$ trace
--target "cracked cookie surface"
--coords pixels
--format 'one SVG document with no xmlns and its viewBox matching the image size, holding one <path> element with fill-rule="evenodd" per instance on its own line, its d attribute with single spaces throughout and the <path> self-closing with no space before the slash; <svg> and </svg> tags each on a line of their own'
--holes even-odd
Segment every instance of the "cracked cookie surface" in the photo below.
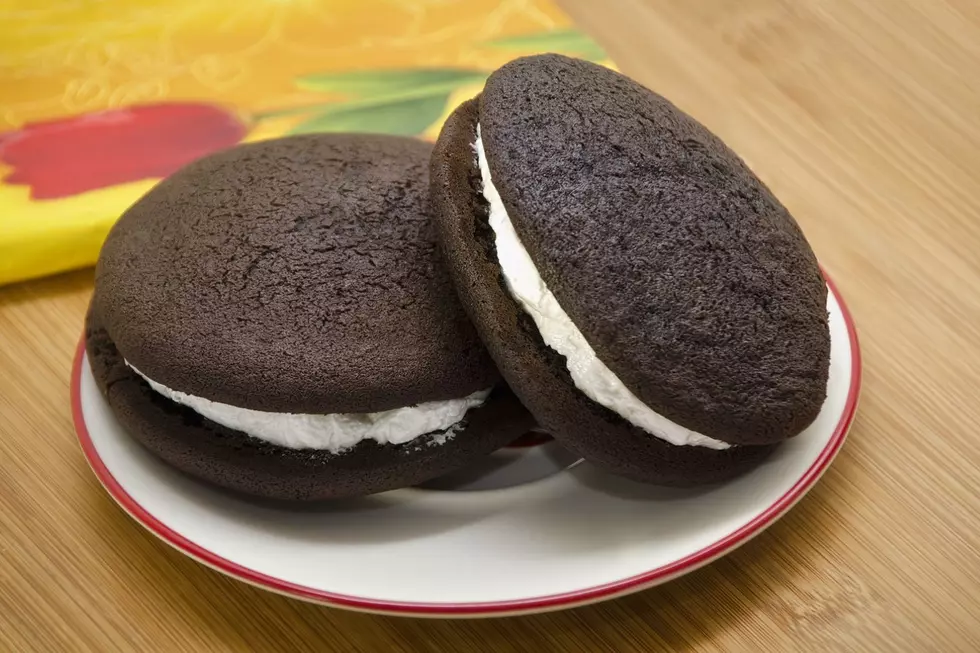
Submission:
<svg viewBox="0 0 980 653">
<path fill-rule="evenodd" d="M 499 376 L 457 300 L 438 253 L 427 204 L 429 143 L 398 137 L 335 134 L 299 136 L 242 146 L 198 161 L 165 180 L 126 212 L 108 236 L 97 265 L 95 306 L 115 345 L 137 369 L 167 386 L 224 403 L 265 411 L 302 413 L 373 412 L 429 401 L 461 397 L 495 384 Z"/>
<path fill-rule="evenodd" d="M 769 190 L 721 140 L 665 99 L 613 70 L 559 55 L 540 55 L 515 60 L 492 73 L 479 100 L 478 120 L 493 180 L 523 245 L 552 293 L 601 359 L 644 404 L 681 425 L 730 443 L 749 444 L 776 442 L 799 432 L 815 418 L 825 398 L 830 346 L 826 307 L 827 291 L 818 263 L 794 219 Z"/>
</svg>

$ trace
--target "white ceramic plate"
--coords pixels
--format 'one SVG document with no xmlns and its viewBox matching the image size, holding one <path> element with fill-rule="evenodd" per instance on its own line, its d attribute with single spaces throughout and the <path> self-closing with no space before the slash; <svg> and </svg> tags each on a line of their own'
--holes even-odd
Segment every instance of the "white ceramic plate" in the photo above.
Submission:
<svg viewBox="0 0 980 653">
<path fill-rule="evenodd" d="M 586 463 L 578 464 L 555 444 L 503 451 L 472 469 L 420 488 L 302 508 L 246 500 L 202 485 L 157 461 L 122 431 L 96 386 L 81 344 L 75 362 L 72 383 L 73 413 L 82 448 L 98 478 L 120 506 L 147 529 L 182 552 L 226 574 L 261 587 L 306 600 L 363 611 L 422 616 L 484 616 L 560 609 L 631 593 L 682 575 L 727 553 L 764 529 L 798 501 L 824 472 L 843 443 L 855 411 L 860 382 L 860 356 L 853 323 L 832 285 L 830 312 L 832 352 L 828 398 L 816 422 L 802 434 L 782 446 L 760 468 L 724 485 L 685 491 L 653 488 L 606 475 Z"/>
</svg>

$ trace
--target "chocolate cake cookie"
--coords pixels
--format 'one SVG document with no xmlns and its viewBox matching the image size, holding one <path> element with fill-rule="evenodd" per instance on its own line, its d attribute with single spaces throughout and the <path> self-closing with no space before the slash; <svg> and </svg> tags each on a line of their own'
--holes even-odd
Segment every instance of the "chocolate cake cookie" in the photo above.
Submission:
<svg viewBox="0 0 980 653">
<path fill-rule="evenodd" d="M 815 419 L 826 396 L 830 349 L 826 304 L 827 289 L 815 257 L 794 219 L 746 165 L 713 134 L 660 96 L 611 69 L 557 55 L 541 55 L 514 60 L 491 75 L 481 96 L 458 107 L 441 132 L 432 158 L 432 193 L 440 239 L 461 299 L 505 378 L 544 428 L 588 460 L 636 480 L 675 485 L 706 483 L 731 477 L 762 459 L 775 444 L 799 433 Z"/>
<path fill-rule="evenodd" d="M 246 145 L 200 160 L 163 181 L 126 212 L 110 232 L 100 255 L 86 333 L 88 354 L 98 384 L 120 422 L 143 445 L 165 461 L 194 476 L 245 493 L 275 498 L 314 499 L 367 494 L 415 484 L 452 470 L 517 438 L 534 423 L 502 381 L 457 299 L 437 249 L 427 198 L 430 145 L 416 140 L 369 135 L 310 135 Z"/>
</svg>

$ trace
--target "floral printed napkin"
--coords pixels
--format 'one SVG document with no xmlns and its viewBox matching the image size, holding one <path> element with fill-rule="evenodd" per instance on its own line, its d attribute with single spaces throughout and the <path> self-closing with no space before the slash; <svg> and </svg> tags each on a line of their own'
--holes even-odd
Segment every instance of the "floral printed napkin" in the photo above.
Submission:
<svg viewBox="0 0 980 653">
<path fill-rule="evenodd" d="M 0 221 L 0 284 L 91 265 L 111 224 L 134 201 L 165 176 L 198 157 L 235 144 L 296 133 L 342 131 L 365 131 L 434 138 L 447 114 L 460 102 L 478 93 L 488 72 L 515 56 L 551 50 L 605 63 L 606 56 L 594 42 L 569 26 L 567 18 L 548 0 L 173 0 L 103 0 L 96 2 L 15 0 L 0 22 Z"/>
</svg>

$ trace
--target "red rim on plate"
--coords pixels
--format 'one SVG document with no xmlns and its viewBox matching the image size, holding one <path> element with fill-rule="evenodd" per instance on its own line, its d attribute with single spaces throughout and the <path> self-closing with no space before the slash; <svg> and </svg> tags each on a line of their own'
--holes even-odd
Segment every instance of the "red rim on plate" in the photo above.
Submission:
<svg viewBox="0 0 980 653">
<path fill-rule="evenodd" d="M 229 576 L 281 594 L 328 605 L 369 612 L 429 617 L 495 615 L 552 610 L 585 604 L 635 592 L 661 583 L 705 565 L 757 535 L 796 503 L 825 471 L 842 446 L 855 414 L 861 381 L 861 358 L 855 326 L 851 314 L 832 281 L 828 279 L 827 283 L 837 300 L 847 328 L 851 359 L 850 387 L 841 417 L 830 439 L 815 461 L 792 487 L 768 508 L 742 527 L 701 550 L 681 559 L 643 573 L 605 584 L 566 593 L 508 601 L 443 604 L 374 600 L 330 592 L 280 580 L 234 563 L 196 544 L 158 520 L 131 497 L 113 476 L 98 454 L 86 426 L 81 405 L 80 383 L 85 346 L 84 336 L 78 345 L 72 370 L 71 395 L 73 419 L 83 452 L 99 480 L 114 500 L 132 517 L 160 539 L 193 558 Z"/>
</svg>

